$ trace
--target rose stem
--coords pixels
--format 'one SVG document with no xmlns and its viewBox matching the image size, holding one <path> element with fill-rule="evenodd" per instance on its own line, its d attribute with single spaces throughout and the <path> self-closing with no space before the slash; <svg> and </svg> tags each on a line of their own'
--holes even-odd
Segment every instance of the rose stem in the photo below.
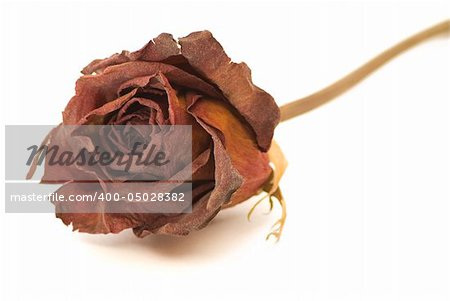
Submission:
<svg viewBox="0 0 450 301">
<path fill-rule="evenodd" d="M 281 113 L 281 122 L 308 112 L 330 101 L 348 90 L 360 82 L 377 69 L 401 53 L 431 38 L 441 34 L 449 34 L 450 30 L 450 20 L 447 20 L 422 31 L 408 38 L 383 52 L 349 74 L 325 88 L 305 97 L 291 102 L 280 107 Z"/>
</svg>

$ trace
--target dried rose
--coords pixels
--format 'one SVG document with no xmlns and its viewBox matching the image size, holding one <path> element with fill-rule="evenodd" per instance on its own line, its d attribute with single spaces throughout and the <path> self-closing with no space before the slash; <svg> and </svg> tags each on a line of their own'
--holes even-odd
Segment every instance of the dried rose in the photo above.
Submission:
<svg viewBox="0 0 450 301">
<path fill-rule="evenodd" d="M 71 100 L 63 113 L 63 125 L 108 124 L 192 125 L 192 145 L 193 214 L 164 214 L 56 213 L 65 224 L 73 224 L 74 230 L 92 233 L 116 233 L 131 227 L 137 236 L 142 237 L 149 233 L 183 235 L 206 226 L 220 210 L 240 203 L 261 191 L 267 194 L 253 206 L 248 215 L 252 214 L 254 208 L 268 197 L 272 209 L 273 197 L 281 203 L 282 216 L 274 226 L 278 226 L 268 236 L 280 237 L 286 217 L 286 207 L 278 185 L 287 165 L 281 150 L 272 138 L 274 129 L 278 123 L 308 112 L 328 102 L 351 88 L 387 62 L 408 49 L 433 37 L 450 32 L 450 20 L 445 20 L 398 43 L 331 85 L 310 95 L 286 104 L 278 108 L 269 94 L 252 84 L 250 71 L 244 63 L 236 64 L 231 62 L 218 42 L 206 31 L 193 33 L 177 42 L 168 34 L 162 34 L 138 51 L 130 53 L 126 51 L 102 60 L 95 60 L 82 70 L 83 76 L 77 81 L 76 94 Z M 51 170 L 46 169 L 43 180 L 51 178 Z M 33 164 L 27 177 L 31 177 L 37 165 Z M 52 131 L 45 140 L 46 145 L 52 140 Z M 65 184 L 62 189 L 71 190 L 70 185 Z M 59 170 L 53 170 L 58 176 Z"/>
<path fill-rule="evenodd" d="M 279 109 L 270 95 L 252 83 L 250 70 L 245 63 L 232 63 L 220 45 L 208 31 L 192 33 L 176 42 L 170 34 L 162 34 L 136 52 L 124 51 L 105 59 L 95 60 L 82 70 L 83 75 L 76 83 L 76 94 L 69 102 L 63 113 L 63 125 L 103 124 L 159 124 L 192 125 L 193 195 L 192 213 L 174 214 L 68 213 L 57 213 L 64 223 L 73 225 L 74 230 L 91 233 L 116 233 L 131 227 L 137 236 L 142 237 L 151 233 L 158 234 L 184 235 L 207 225 L 221 209 L 239 204 L 262 190 L 270 182 L 272 171 L 269 165 L 268 151 L 271 144 L 274 130 L 280 119 Z"/>
</svg>

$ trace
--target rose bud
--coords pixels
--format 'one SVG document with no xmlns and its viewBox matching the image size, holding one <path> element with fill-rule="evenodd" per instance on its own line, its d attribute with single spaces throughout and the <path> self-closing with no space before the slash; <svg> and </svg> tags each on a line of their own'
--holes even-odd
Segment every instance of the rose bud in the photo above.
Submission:
<svg viewBox="0 0 450 301">
<path fill-rule="evenodd" d="M 139 238 L 151 234 L 184 235 L 204 227 L 223 209 L 234 206 L 265 190 L 271 201 L 272 195 L 281 201 L 282 197 L 277 186 L 281 173 L 285 166 L 281 153 L 272 140 L 275 126 L 279 123 L 280 111 L 274 100 L 269 94 L 252 83 L 250 70 L 245 63 L 233 63 L 209 31 L 200 31 L 175 41 L 171 35 L 163 33 L 136 52 L 124 51 L 105 59 L 94 60 L 82 70 L 83 76 L 76 82 L 76 94 L 68 103 L 63 113 L 63 125 L 192 125 L 192 212 L 176 214 L 138 213 L 75 213 L 57 212 L 57 216 L 67 225 L 72 224 L 74 230 L 90 233 L 116 233 L 131 227 Z M 75 186 L 64 185 L 59 191 L 66 193 L 80 193 Z M 279 167 L 276 174 L 271 170 L 269 155 Z M 278 237 L 284 222 L 284 215 L 278 228 L 273 234 Z"/>
</svg>

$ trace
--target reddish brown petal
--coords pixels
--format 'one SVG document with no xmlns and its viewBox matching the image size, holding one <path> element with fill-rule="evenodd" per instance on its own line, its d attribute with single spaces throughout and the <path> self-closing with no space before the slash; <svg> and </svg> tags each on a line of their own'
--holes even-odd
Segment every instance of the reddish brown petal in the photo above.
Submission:
<svg viewBox="0 0 450 301">
<path fill-rule="evenodd" d="M 103 70 L 109 66 L 121 64 L 130 61 L 130 53 L 125 50 L 120 53 L 113 54 L 112 56 L 104 59 L 98 59 L 94 60 L 89 64 L 81 70 L 81 73 L 85 75 L 96 73 L 98 74 L 102 72 L 103 72 Z"/>
<path fill-rule="evenodd" d="M 102 73 L 104 69 L 110 66 L 116 65 L 131 61 L 140 60 L 142 61 L 157 62 L 165 60 L 172 56 L 178 55 L 180 51 L 178 45 L 171 35 L 166 33 L 162 33 L 157 37 L 146 44 L 144 47 L 137 51 L 131 53 L 125 50 L 119 54 L 115 54 L 108 58 L 104 59 L 97 59 L 93 61 L 81 71 L 84 75 L 95 73 Z"/>
<path fill-rule="evenodd" d="M 145 120 L 145 124 L 159 124 L 161 125 L 166 124 L 163 110 L 165 109 L 164 104 L 160 104 L 150 99 L 142 98 L 133 98 L 122 107 L 118 112 L 116 118 L 112 121 L 114 125 L 115 124 L 124 124 L 129 119 L 131 115 L 127 111 L 132 104 L 138 103 L 142 106 L 146 107 L 151 108 L 154 113 L 154 119 L 152 123 L 150 123 L 151 119 Z"/>
<path fill-rule="evenodd" d="M 173 89 L 168 80 L 161 72 L 156 78 L 163 86 L 165 90 L 168 97 L 169 109 L 169 116 L 171 124 L 182 125 L 192 125 L 192 155 L 193 159 L 200 155 L 204 150 L 209 148 L 211 141 L 210 135 L 201 127 L 192 115 L 188 113 L 186 100 L 184 93 L 178 93 Z"/>
<path fill-rule="evenodd" d="M 127 228 L 154 229 L 165 227 L 166 223 L 178 223 L 178 219 L 186 223 L 184 214 L 165 214 L 132 212 L 128 213 L 111 213 L 103 206 L 108 206 L 113 205 L 121 210 L 126 211 L 129 205 L 125 204 L 94 201 L 95 202 L 77 202 L 55 203 L 57 215 L 66 225 L 72 224 L 74 230 L 94 234 L 101 233 L 105 234 L 110 233 L 117 233 Z M 87 184 L 83 183 L 70 182 L 62 186 L 55 194 L 65 196 L 66 200 L 71 195 L 91 195 L 103 193 L 104 190 L 99 182 Z M 160 187 L 154 188 L 149 188 L 158 191 L 168 191 L 166 187 L 174 187 L 174 180 L 180 177 L 180 173 L 196 173 L 209 159 L 209 149 L 203 153 L 203 154 L 193 161 L 193 164 L 173 177 L 169 182 L 157 182 Z M 193 199 L 193 210 L 198 207 L 197 203 L 206 193 L 211 191 L 214 187 L 214 180 L 204 180 L 201 185 L 194 184 L 195 186 L 192 193 Z M 110 193 L 115 194 L 114 189 L 119 189 L 122 195 L 139 192 L 147 193 L 146 188 L 147 183 L 130 183 L 125 184 L 119 188 L 115 188 L 114 184 L 108 187 Z M 231 189 L 230 195 L 234 189 L 235 182 L 224 181 L 222 189 Z M 207 219 L 211 220 L 211 214 L 202 217 L 200 214 L 197 221 L 199 225 L 203 225 Z M 170 234 L 182 235 L 188 233 L 183 233 L 179 231 Z M 227 179 L 233 179 L 234 174 L 233 170 Z M 221 195 L 217 192 L 215 194 L 215 201 Z M 187 227 L 182 231 L 189 231 L 195 229 Z M 220 199 L 222 203 L 227 198 Z M 218 204 L 213 205 L 218 209 Z M 187 175 L 181 175 L 184 179 Z M 191 221 L 192 225 L 195 223 Z M 95 211 L 95 213 L 89 213 Z"/>
<path fill-rule="evenodd" d="M 76 95 L 71 99 L 63 113 L 63 124 L 77 124 L 80 119 L 90 112 L 115 99 L 122 84 L 134 78 L 158 74 L 160 72 L 164 74 L 172 84 L 193 89 L 207 95 L 218 98 L 222 97 L 215 88 L 202 80 L 176 67 L 160 63 L 142 62 L 131 62 L 109 67 L 103 73 L 96 75 L 89 75 L 83 76 L 77 81 L 76 88 Z"/>
<path fill-rule="evenodd" d="M 168 100 L 168 104 L 169 118 L 171 124 L 185 125 L 189 125 L 195 123 L 194 119 L 187 111 L 186 104 L 184 98 L 177 96 L 177 92 L 173 89 L 168 80 L 161 72 L 155 78 L 163 87 L 167 95 Z"/>
<path fill-rule="evenodd" d="M 255 132 L 257 137 L 258 144 L 263 150 L 267 151 L 270 146 L 275 126 L 279 123 L 280 114 L 279 109 L 272 97 L 267 93 L 253 84 L 251 78 L 251 71 L 245 63 L 236 64 L 227 56 L 222 47 L 214 38 L 210 32 L 206 31 L 192 33 L 179 41 L 181 48 L 181 53 L 198 72 L 219 88 L 230 102 L 250 124 Z"/>
<path fill-rule="evenodd" d="M 135 52 L 131 53 L 130 57 L 134 60 L 146 61 L 153 62 L 163 61 L 171 57 L 179 54 L 180 52 L 179 46 L 171 34 L 166 33 L 162 33 L 151 41 L 141 49 Z"/>
<path fill-rule="evenodd" d="M 204 124 L 203 125 L 213 138 L 214 147 L 215 169 L 215 183 L 214 190 L 209 194 L 204 196 L 199 200 L 193 204 L 192 213 L 177 215 L 179 216 L 168 216 L 162 215 L 157 218 L 153 217 L 145 222 L 145 225 L 135 228 L 134 231 L 137 236 L 142 237 L 152 233 L 157 234 L 186 235 L 193 230 L 198 230 L 206 226 L 217 214 L 223 205 L 231 199 L 233 194 L 241 186 L 242 179 L 232 164 L 230 158 L 227 153 L 215 130 Z"/>
<path fill-rule="evenodd" d="M 111 233 L 118 233 L 125 229 L 135 227 L 142 223 L 142 214 L 118 213 L 61 213 L 65 210 L 60 203 L 56 205 L 56 217 L 60 218 L 66 226 L 72 224 L 74 232 L 76 230 L 93 234 L 100 233 L 104 234 Z M 102 192 L 102 189 L 99 184 L 81 185 L 75 185 L 78 183 L 69 183 L 62 186 L 56 193 L 66 196 L 73 195 L 94 195 L 95 191 Z M 77 202 L 75 203 L 69 203 L 70 207 L 77 206 L 77 212 L 81 212 L 82 210 L 81 206 L 86 206 L 86 212 L 89 212 L 88 208 L 93 205 L 92 203 L 86 202 Z"/>
<path fill-rule="evenodd" d="M 115 111 L 119 109 L 126 103 L 135 95 L 137 90 L 133 88 L 133 90 L 126 94 L 112 101 L 107 103 L 100 107 L 90 112 L 80 120 L 79 120 L 78 124 L 82 125 L 93 124 L 105 124 L 104 119 L 107 114 Z"/>
<path fill-rule="evenodd" d="M 220 131 L 226 151 L 230 156 L 232 163 L 244 180 L 243 184 L 233 196 L 228 206 L 232 206 L 245 200 L 259 192 L 270 175 L 271 170 L 267 153 L 261 152 L 255 142 L 250 128 L 240 121 L 239 117 L 234 114 L 232 109 L 224 102 L 213 99 L 205 98 L 201 98 L 194 103 L 190 110 L 194 115 L 209 125 Z"/>
</svg>

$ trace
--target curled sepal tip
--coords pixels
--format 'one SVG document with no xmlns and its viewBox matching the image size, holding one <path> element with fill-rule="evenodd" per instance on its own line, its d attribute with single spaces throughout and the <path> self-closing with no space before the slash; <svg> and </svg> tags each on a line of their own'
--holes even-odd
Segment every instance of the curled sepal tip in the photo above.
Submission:
<svg viewBox="0 0 450 301">
<path fill-rule="evenodd" d="M 281 178 L 284 173 L 287 166 L 287 162 L 278 144 L 274 141 L 272 141 L 272 145 L 268 152 L 269 158 L 272 168 L 272 172 L 267 182 L 262 189 L 266 192 L 266 195 L 259 200 L 254 204 L 250 210 L 247 215 L 249 221 L 256 207 L 260 204 L 266 199 L 268 199 L 270 207 L 270 213 L 273 208 L 274 198 L 278 201 L 281 207 L 282 211 L 282 216 L 272 227 L 273 230 L 266 236 L 266 240 L 273 236 L 278 241 L 280 238 L 283 230 L 287 215 L 286 204 L 282 195 L 279 185 Z"/>
</svg>

